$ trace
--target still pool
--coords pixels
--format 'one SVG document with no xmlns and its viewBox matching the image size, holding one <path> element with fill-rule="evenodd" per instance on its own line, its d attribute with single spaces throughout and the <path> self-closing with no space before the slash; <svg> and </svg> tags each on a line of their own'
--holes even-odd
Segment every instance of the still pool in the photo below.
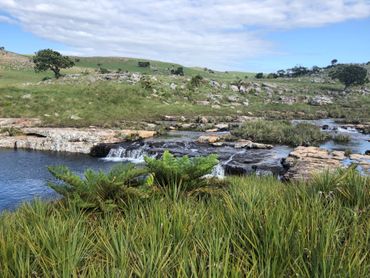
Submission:
<svg viewBox="0 0 370 278">
<path fill-rule="evenodd" d="M 47 169 L 48 166 L 63 165 L 67 166 L 77 173 L 83 173 L 86 168 L 108 170 L 114 163 L 101 160 L 85 155 L 45 152 L 0 149 L 0 211 L 7 209 L 11 210 L 17 207 L 23 202 L 31 200 L 35 198 L 50 199 L 56 197 L 56 193 L 47 187 L 47 182 L 53 180 L 53 178 Z"/>
</svg>

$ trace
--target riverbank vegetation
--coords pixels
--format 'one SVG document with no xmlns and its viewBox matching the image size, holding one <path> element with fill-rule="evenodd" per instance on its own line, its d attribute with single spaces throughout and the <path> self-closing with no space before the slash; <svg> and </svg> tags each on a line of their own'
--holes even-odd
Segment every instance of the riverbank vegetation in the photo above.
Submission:
<svg viewBox="0 0 370 278">
<path fill-rule="evenodd" d="M 240 276 L 261 277 L 366 277 L 370 270 L 370 236 L 368 232 L 370 228 L 370 180 L 351 169 L 318 176 L 306 183 L 285 184 L 272 177 L 235 177 L 225 179 L 224 197 L 210 194 L 202 198 L 181 193 L 176 199 L 166 191 L 160 191 L 148 198 L 131 198 L 118 210 L 105 211 L 81 209 L 74 198 L 67 197 L 63 200 L 50 203 L 39 201 L 24 205 L 12 213 L 3 213 L 0 217 L 0 267 L 2 277 L 159 277 L 236 277 Z M 180 185 L 171 184 L 174 188 Z"/>
<path fill-rule="evenodd" d="M 329 134 L 321 131 L 320 127 L 311 124 L 305 123 L 292 124 L 290 121 L 271 121 L 260 120 L 256 121 L 245 122 L 241 127 L 233 130 L 232 135 L 257 142 L 272 144 L 282 144 L 294 146 L 316 146 L 330 138 Z"/>
</svg>

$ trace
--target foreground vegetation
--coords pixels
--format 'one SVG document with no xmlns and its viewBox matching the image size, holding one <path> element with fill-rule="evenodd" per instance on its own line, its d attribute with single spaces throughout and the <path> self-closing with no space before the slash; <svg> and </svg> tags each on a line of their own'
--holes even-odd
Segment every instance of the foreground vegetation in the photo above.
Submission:
<svg viewBox="0 0 370 278">
<path fill-rule="evenodd" d="M 174 199 L 173 191 L 159 190 L 149 198 L 130 198 L 118 209 L 106 211 L 82 209 L 76 199 L 70 196 L 61 201 L 49 204 L 39 201 L 23 206 L 13 213 L 5 213 L 0 216 L 0 266 L 2 277 L 203 277 L 352 277 L 367 277 L 370 270 L 370 220 L 369 216 L 370 202 L 370 180 L 351 169 L 337 173 L 318 176 L 308 183 L 284 184 L 272 177 L 254 177 L 232 178 L 225 180 L 224 196 L 210 194 L 206 197 L 178 194 Z M 161 184 L 166 187 L 178 188 L 179 184 Z M 163 170 L 163 161 L 154 168 Z M 96 176 L 92 175 L 89 182 L 96 182 Z M 185 167 L 181 167 L 181 174 L 186 172 Z M 175 166 L 170 172 L 174 173 Z"/>
</svg>

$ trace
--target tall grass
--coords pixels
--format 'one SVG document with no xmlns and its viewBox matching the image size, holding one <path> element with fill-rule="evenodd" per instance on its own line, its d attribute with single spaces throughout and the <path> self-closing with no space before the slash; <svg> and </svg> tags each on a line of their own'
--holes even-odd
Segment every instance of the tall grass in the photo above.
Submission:
<svg viewBox="0 0 370 278">
<path fill-rule="evenodd" d="M 247 122 L 237 129 L 233 130 L 233 135 L 258 142 L 274 144 L 283 144 L 295 146 L 306 145 L 316 145 L 329 139 L 331 137 L 326 133 L 322 132 L 318 126 L 306 123 L 301 123 L 294 125 L 287 121 L 271 121 L 260 120 L 256 121 Z"/>
<path fill-rule="evenodd" d="M 176 200 L 166 195 L 156 195 L 149 199 L 134 199 L 121 210 L 108 213 L 84 213 L 72 202 L 44 203 L 40 201 L 24 205 L 13 213 L 5 213 L 0 216 L 0 277 L 219 277 L 367 277 L 370 272 L 370 216 L 370 179 L 359 175 L 354 169 L 343 172 L 319 176 L 309 183 L 284 184 L 271 177 L 237 177 L 229 179 L 229 199 L 216 196 L 201 200 L 183 195 Z"/>
</svg>

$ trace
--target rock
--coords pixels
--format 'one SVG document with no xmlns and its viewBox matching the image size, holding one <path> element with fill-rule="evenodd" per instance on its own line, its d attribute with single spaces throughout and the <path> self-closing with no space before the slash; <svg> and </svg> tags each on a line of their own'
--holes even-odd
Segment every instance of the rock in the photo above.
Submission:
<svg viewBox="0 0 370 278">
<path fill-rule="evenodd" d="M 257 143 L 255 143 L 249 140 L 239 140 L 239 141 L 235 143 L 234 147 L 237 149 L 245 148 L 250 149 L 272 149 L 273 147 L 272 145 Z"/>
<path fill-rule="evenodd" d="M 230 88 L 233 92 L 239 92 L 239 88 L 235 85 L 231 85 Z"/>
<path fill-rule="evenodd" d="M 284 96 L 280 96 L 278 100 L 280 104 L 281 103 L 284 104 L 291 105 L 295 104 L 297 101 L 296 97 Z"/>
<path fill-rule="evenodd" d="M 170 87 L 172 90 L 176 90 L 177 86 L 176 84 L 172 83 L 171 82 Z"/>
<path fill-rule="evenodd" d="M 246 93 L 247 92 L 247 88 L 243 85 L 241 87 L 240 85 L 239 92 L 242 93 Z"/>
<path fill-rule="evenodd" d="M 210 123 L 209 122 L 207 118 L 203 116 L 204 117 L 199 117 L 197 120 L 198 123 L 206 124 Z"/>
<path fill-rule="evenodd" d="M 350 157 L 350 158 L 353 162 L 358 163 L 359 166 L 365 171 L 369 174 L 370 174 L 370 155 L 355 154 L 351 154 Z"/>
<path fill-rule="evenodd" d="M 329 151 L 315 147 L 301 147 L 303 146 L 295 148 L 283 162 L 284 167 L 288 170 L 283 177 L 284 180 L 307 180 L 311 178 L 314 174 L 327 170 L 334 170 L 343 166 L 342 162 L 345 158 L 344 152 L 338 151 L 329 152 Z"/>
<path fill-rule="evenodd" d="M 249 106 L 249 100 L 245 100 L 243 103 L 244 106 Z"/>
<path fill-rule="evenodd" d="M 32 95 L 30 94 L 26 94 L 21 97 L 23 99 L 31 99 L 32 97 Z"/>
<path fill-rule="evenodd" d="M 200 136 L 197 140 L 198 143 L 204 143 L 202 144 L 206 143 L 213 144 L 220 141 L 222 138 L 220 136 L 216 135 L 204 135 Z"/>
<path fill-rule="evenodd" d="M 196 104 L 199 105 L 206 106 L 210 105 L 210 102 L 208 101 L 202 100 L 204 101 L 196 101 Z"/>
<path fill-rule="evenodd" d="M 237 102 L 238 101 L 238 97 L 234 96 L 228 96 L 227 99 L 229 102 Z"/>
<path fill-rule="evenodd" d="M 219 88 L 220 86 L 220 85 L 217 81 L 211 80 L 209 84 L 210 84 L 211 87 L 215 88 Z"/>
<path fill-rule="evenodd" d="M 168 121 L 177 121 L 177 117 L 175 116 L 165 115 L 163 118 L 163 120 Z"/>
<path fill-rule="evenodd" d="M 222 107 L 220 105 L 216 104 L 217 105 L 212 105 L 212 108 L 216 109 L 220 109 Z"/>
<path fill-rule="evenodd" d="M 333 102 L 332 98 L 325 96 L 316 96 L 312 98 L 309 102 L 310 105 L 316 106 L 320 106 L 325 105 L 332 104 Z"/>
<path fill-rule="evenodd" d="M 69 118 L 73 120 L 78 120 L 82 119 L 82 118 L 76 115 L 73 115 Z"/>
<path fill-rule="evenodd" d="M 364 154 L 366 155 L 370 155 L 370 150 L 366 150 Z"/>
<path fill-rule="evenodd" d="M 225 123 L 218 123 L 220 124 L 216 124 L 215 127 L 217 130 L 218 131 L 228 131 L 229 129 L 229 125 Z"/>
</svg>

